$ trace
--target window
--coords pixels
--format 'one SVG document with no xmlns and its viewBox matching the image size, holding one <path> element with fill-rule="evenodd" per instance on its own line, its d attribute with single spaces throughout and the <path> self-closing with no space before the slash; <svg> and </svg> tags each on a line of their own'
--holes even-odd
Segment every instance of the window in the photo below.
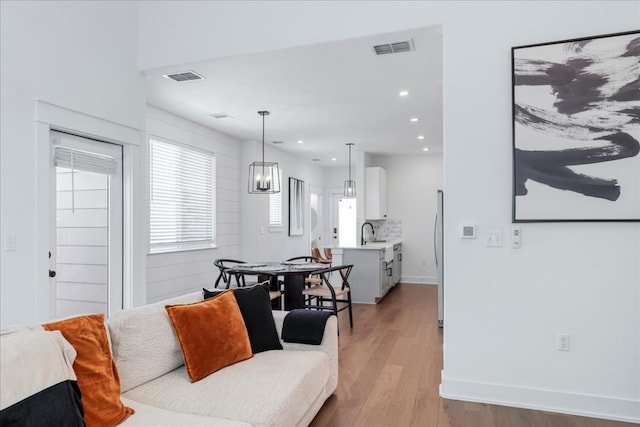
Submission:
<svg viewBox="0 0 640 427">
<path fill-rule="evenodd" d="M 276 227 L 282 227 L 282 190 L 281 192 L 270 194 L 269 197 L 269 225 L 272 231 L 281 231 Z M 282 171 L 280 168 L 278 176 L 279 182 L 282 182 Z"/>
<path fill-rule="evenodd" d="M 180 145 L 151 139 L 150 144 L 150 253 L 215 247 L 215 158 L 213 154 Z"/>
</svg>

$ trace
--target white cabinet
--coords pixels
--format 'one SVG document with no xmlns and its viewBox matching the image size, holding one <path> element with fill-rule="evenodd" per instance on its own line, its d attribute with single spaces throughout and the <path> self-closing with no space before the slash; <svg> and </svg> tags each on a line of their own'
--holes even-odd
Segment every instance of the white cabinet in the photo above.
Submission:
<svg viewBox="0 0 640 427">
<path fill-rule="evenodd" d="M 402 244 L 398 243 L 393 245 L 393 250 L 394 256 L 392 269 L 392 275 L 391 286 L 395 286 L 399 282 L 401 278 L 402 262 L 402 256 L 401 245 Z"/>
<path fill-rule="evenodd" d="M 365 171 L 365 184 L 366 188 L 365 197 L 365 219 L 387 219 L 387 179 L 386 170 L 380 167 L 367 167 Z"/>
<path fill-rule="evenodd" d="M 352 301 L 356 303 L 375 303 L 386 294 L 389 288 L 388 264 L 385 260 L 384 253 L 384 249 L 371 249 L 343 248 L 343 264 L 354 264 L 349 280 L 352 296 Z"/>
</svg>

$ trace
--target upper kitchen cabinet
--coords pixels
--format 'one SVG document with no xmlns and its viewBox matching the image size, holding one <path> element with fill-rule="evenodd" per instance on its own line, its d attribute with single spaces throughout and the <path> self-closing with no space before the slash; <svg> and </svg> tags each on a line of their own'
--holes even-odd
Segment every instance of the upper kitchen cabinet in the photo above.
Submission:
<svg viewBox="0 0 640 427">
<path fill-rule="evenodd" d="M 386 170 L 380 167 L 367 167 L 365 171 L 366 188 L 365 197 L 365 218 L 373 220 L 387 218 L 387 177 Z"/>
</svg>

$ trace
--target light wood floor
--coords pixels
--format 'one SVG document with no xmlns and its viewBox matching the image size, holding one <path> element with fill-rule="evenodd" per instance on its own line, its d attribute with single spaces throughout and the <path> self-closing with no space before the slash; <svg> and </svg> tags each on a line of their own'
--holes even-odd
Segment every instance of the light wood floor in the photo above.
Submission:
<svg viewBox="0 0 640 427">
<path fill-rule="evenodd" d="M 366 426 L 371 427 L 413 426 L 428 427 L 621 427 L 633 424 L 498 406 L 446 400 L 439 397 L 438 390 L 442 365 L 442 330 L 437 327 L 437 290 L 435 286 L 399 284 L 377 305 L 354 304 L 354 328 L 350 330 L 347 311 L 339 313 L 340 335 L 339 384 L 336 393 L 328 399 L 312 423 L 312 427 Z"/>
</svg>

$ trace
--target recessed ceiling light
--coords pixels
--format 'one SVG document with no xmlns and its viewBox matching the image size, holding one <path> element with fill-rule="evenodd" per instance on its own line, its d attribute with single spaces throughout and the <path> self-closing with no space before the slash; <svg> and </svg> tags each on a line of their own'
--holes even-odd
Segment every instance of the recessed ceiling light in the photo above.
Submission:
<svg viewBox="0 0 640 427">
<path fill-rule="evenodd" d="M 425 136 L 421 135 L 420 134 L 417 138 L 420 140 L 424 140 L 425 138 Z"/>
<path fill-rule="evenodd" d="M 414 117 L 409 120 L 412 122 L 418 122 L 419 120 L 419 118 L 415 117 Z"/>
<path fill-rule="evenodd" d="M 297 140 L 298 144 L 302 144 L 305 142 L 302 140 L 298 140 L 298 142 Z"/>
<path fill-rule="evenodd" d="M 338 159 L 334 157 L 330 160 L 335 161 Z"/>
<path fill-rule="evenodd" d="M 426 152 L 429 151 L 429 148 L 425 147 L 421 150 Z"/>
<path fill-rule="evenodd" d="M 399 92 L 399 96 L 404 97 L 404 96 L 408 96 L 409 94 L 410 93 L 406 90 L 402 90 Z"/>
</svg>

